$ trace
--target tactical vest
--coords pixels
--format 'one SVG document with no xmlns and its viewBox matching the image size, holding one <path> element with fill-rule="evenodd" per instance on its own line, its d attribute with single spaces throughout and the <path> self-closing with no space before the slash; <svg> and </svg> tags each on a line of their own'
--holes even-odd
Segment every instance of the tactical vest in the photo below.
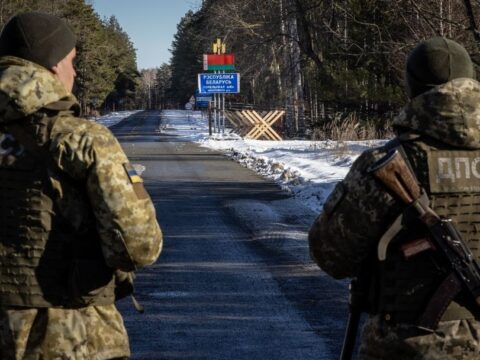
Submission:
<svg viewBox="0 0 480 360">
<path fill-rule="evenodd" d="M 452 219 L 473 253 L 478 259 L 480 255 L 480 150 L 453 149 L 432 139 L 422 139 L 403 143 L 405 153 L 421 185 L 429 195 L 432 209 L 442 216 Z M 400 247 L 408 241 L 424 238 L 428 236 L 424 227 L 413 219 L 404 220 L 407 229 L 402 231 L 389 246 L 386 260 L 378 264 L 376 283 L 376 308 L 386 321 L 405 323 L 415 323 L 422 314 L 429 300 L 446 275 L 445 270 L 433 251 L 426 251 L 406 260 Z M 449 306 L 443 316 L 441 321 L 480 318 L 480 311 L 468 294 L 460 293 Z"/>
<path fill-rule="evenodd" d="M 59 307 L 72 308 L 93 305 L 104 305 L 114 303 L 114 286 L 113 271 L 106 266 L 100 247 L 100 240 L 95 230 L 94 219 L 83 186 L 72 181 L 58 169 L 54 169 L 53 162 L 48 152 L 37 151 L 17 140 L 8 132 L 8 127 L 1 127 L 0 135 L 0 305 L 28 307 Z M 40 149 L 48 149 L 50 131 L 59 113 L 40 113 L 22 121 L 22 130 L 36 142 Z M 73 221 L 71 215 L 75 212 L 81 222 Z"/>
</svg>

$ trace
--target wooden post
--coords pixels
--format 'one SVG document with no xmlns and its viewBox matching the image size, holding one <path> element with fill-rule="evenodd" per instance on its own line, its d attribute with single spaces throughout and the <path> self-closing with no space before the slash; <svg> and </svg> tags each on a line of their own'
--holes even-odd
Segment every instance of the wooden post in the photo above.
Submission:
<svg viewBox="0 0 480 360">
<path fill-rule="evenodd" d="M 209 132 L 209 136 L 212 136 L 212 117 L 211 102 L 209 102 L 208 111 L 208 116 Z"/>
</svg>

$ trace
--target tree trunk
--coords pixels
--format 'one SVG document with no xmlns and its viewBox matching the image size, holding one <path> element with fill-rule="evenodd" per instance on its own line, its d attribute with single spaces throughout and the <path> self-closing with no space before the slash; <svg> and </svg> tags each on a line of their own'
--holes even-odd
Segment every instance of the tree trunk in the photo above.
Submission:
<svg viewBox="0 0 480 360">
<path fill-rule="evenodd" d="M 285 27 L 285 32 L 281 31 L 287 35 L 286 44 L 286 65 L 287 67 L 290 93 L 286 100 L 287 113 L 286 118 L 287 132 L 287 136 L 292 137 L 303 137 L 305 133 L 305 111 L 304 96 L 301 63 L 301 54 L 299 44 L 299 39 L 295 0 L 283 0 L 282 27 Z"/>
<path fill-rule="evenodd" d="M 440 35 L 443 36 L 444 36 L 444 30 L 443 15 L 444 17 L 443 10 L 443 0 L 439 0 L 439 9 L 440 25 L 439 23 L 440 31 Z"/>
<path fill-rule="evenodd" d="M 480 33 L 479 33 L 472 5 L 470 0 L 464 0 L 467 16 L 469 20 L 470 26 L 469 30 L 472 31 L 474 38 L 479 46 L 480 46 Z"/>
</svg>

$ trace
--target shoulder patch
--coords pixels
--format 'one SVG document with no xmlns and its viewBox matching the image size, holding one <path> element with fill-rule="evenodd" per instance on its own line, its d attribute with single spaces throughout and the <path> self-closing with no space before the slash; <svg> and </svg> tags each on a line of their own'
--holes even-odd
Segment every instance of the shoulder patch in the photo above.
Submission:
<svg viewBox="0 0 480 360">
<path fill-rule="evenodd" d="M 123 165 L 132 184 L 140 183 L 144 183 L 142 179 L 133 166 L 129 163 L 128 163 L 123 164 Z"/>
<path fill-rule="evenodd" d="M 127 174 L 128 177 L 133 187 L 133 189 L 138 199 L 143 200 L 149 198 L 149 196 L 143 185 L 143 180 L 132 165 L 129 163 L 124 163 L 123 165 Z"/>
</svg>

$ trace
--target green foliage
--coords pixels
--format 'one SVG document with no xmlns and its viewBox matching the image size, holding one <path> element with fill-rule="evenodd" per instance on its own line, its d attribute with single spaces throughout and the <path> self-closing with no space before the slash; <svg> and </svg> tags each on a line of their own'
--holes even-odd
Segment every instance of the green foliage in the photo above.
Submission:
<svg viewBox="0 0 480 360">
<path fill-rule="evenodd" d="M 181 20 L 177 27 L 177 32 L 174 37 L 171 50 L 172 55 L 171 62 L 171 80 L 172 86 L 168 91 L 169 97 L 179 106 L 183 105 L 195 93 L 197 74 L 202 70 L 202 56 L 204 49 L 199 38 L 200 30 L 203 19 L 203 14 L 199 12 L 195 14 L 190 10 Z"/>
<path fill-rule="evenodd" d="M 136 60 L 136 51 L 127 33 L 124 32 L 116 18 L 113 16 L 104 21 L 104 26 L 107 36 L 107 40 L 109 45 L 109 60 L 112 64 L 112 67 L 115 72 L 114 90 L 108 96 L 103 106 L 110 109 L 114 107 L 118 108 L 129 109 L 136 108 L 135 95 L 139 81 L 140 75 L 137 69 Z"/>
<path fill-rule="evenodd" d="M 100 19 L 87 0 L 0 0 L 0 26 L 11 16 L 19 11 L 34 10 L 52 13 L 65 18 L 73 27 L 78 36 L 78 75 L 76 93 L 86 112 L 94 105 L 106 110 L 139 107 L 164 108 L 170 106 L 182 107 L 195 91 L 197 74 L 202 71 L 202 54 L 211 52 L 211 45 L 218 37 L 227 44 L 227 51 L 236 54 L 236 70 L 241 73 L 242 94 L 227 96 L 227 101 L 242 102 L 266 108 L 282 107 L 287 109 L 287 123 L 299 123 L 305 120 L 310 129 L 320 128 L 341 113 L 355 112 L 355 118 L 364 123 L 374 120 L 381 124 L 405 102 L 403 76 L 405 59 L 409 51 L 421 40 L 436 35 L 442 35 L 458 41 L 466 46 L 476 64 L 480 63 L 480 33 L 473 25 L 480 15 L 480 3 L 469 0 L 266 0 L 203 0 L 199 11 L 190 11 L 181 19 L 171 46 L 171 63 L 152 69 L 137 70 L 135 48 L 115 18 Z M 301 126 L 297 126 L 292 136 L 304 135 Z M 467 12 L 466 3 L 471 3 L 473 13 Z"/>
<path fill-rule="evenodd" d="M 77 47 L 78 53 L 76 62 L 77 80 L 76 82 L 77 86 L 75 91 L 84 109 L 93 104 L 101 103 L 104 98 L 114 89 L 115 71 L 110 62 L 110 57 L 111 49 L 108 43 L 108 36 L 98 16 L 94 11 L 91 5 L 86 4 L 83 0 L 71 0 L 66 2 L 63 11 L 63 15 L 72 27 L 78 38 Z"/>
<path fill-rule="evenodd" d="M 170 102 L 170 96 L 168 92 L 171 88 L 172 80 L 172 75 L 171 66 L 168 64 L 163 64 L 157 69 L 156 78 L 156 82 L 155 86 L 158 96 L 158 103 L 157 108 L 163 109 L 168 107 Z"/>
<path fill-rule="evenodd" d="M 338 0 L 204 0 L 198 12 L 187 14 L 180 24 L 172 48 L 172 77 L 171 96 L 178 103 L 183 103 L 195 87 L 196 73 L 201 71 L 201 54 L 210 52 L 211 44 L 218 37 L 227 43 L 227 51 L 235 53 L 237 70 L 242 76 L 242 94 L 234 99 L 262 107 L 295 107 L 296 111 L 304 111 L 310 129 L 321 128 L 341 113 L 355 112 L 355 118 L 366 124 L 374 119 L 378 124 L 384 124 L 405 102 L 403 73 L 407 54 L 422 39 L 440 35 L 456 40 L 465 46 L 476 62 L 480 63 L 479 32 L 472 28 L 472 14 L 467 13 L 465 3 L 472 3 L 473 17 L 480 17 L 480 3 L 466 0 Z"/>
</svg>

